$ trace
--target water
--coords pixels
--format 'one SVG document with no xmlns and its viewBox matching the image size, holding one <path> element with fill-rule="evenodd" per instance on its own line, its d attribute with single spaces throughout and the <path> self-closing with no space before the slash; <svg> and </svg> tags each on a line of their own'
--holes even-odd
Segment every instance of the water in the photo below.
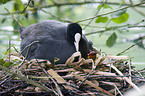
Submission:
<svg viewBox="0 0 145 96">
<path fill-rule="evenodd" d="M 15 46 L 15 49 L 16 47 L 18 51 L 20 48 L 19 49 L 20 43 L 20 38 L 18 33 L 11 32 L 13 31 L 13 27 L 11 26 L 7 26 L 5 27 L 1 27 L 0 30 L 0 58 L 3 58 L 7 56 L 3 54 L 5 53 L 5 52 L 9 47 L 9 41 L 11 41 L 10 44 L 14 46 Z M 14 50 L 12 47 L 12 52 L 14 52 Z"/>
</svg>

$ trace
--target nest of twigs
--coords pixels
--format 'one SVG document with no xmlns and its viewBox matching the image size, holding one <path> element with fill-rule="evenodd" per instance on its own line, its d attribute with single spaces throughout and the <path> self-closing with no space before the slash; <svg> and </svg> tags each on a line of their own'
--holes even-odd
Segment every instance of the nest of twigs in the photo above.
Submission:
<svg viewBox="0 0 145 96">
<path fill-rule="evenodd" d="M 145 80 L 143 76 L 142 76 L 140 71 L 144 71 L 142 70 L 138 71 L 131 65 L 130 58 L 126 56 L 118 56 L 98 55 L 96 59 L 97 60 L 87 59 L 81 58 L 80 52 L 76 52 L 67 60 L 66 64 L 61 64 L 53 65 L 47 60 L 34 59 L 30 61 L 25 60 L 24 56 L 23 59 L 19 56 L 12 55 L 4 60 L 2 58 L 0 61 L 0 95 L 5 96 L 20 96 L 18 95 L 27 96 L 31 95 L 38 96 L 53 96 L 57 95 L 62 96 L 89 96 L 87 95 L 96 96 L 103 96 L 107 95 L 114 96 L 119 96 L 123 94 L 128 90 L 132 88 L 136 90 L 141 90 L 137 87 L 145 82 Z M 80 58 L 78 62 L 74 62 L 75 57 L 76 57 Z"/>
</svg>

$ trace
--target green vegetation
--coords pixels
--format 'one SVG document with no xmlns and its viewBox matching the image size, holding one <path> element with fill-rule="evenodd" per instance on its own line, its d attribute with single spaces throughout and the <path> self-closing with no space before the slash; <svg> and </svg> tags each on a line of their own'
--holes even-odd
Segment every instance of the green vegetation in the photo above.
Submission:
<svg viewBox="0 0 145 96">
<path fill-rule="evenodd" d="M 28 0 L 27 2 L 23 2 L 20 0 L 1 0 L 0 3 L 0 38 L 0 57 L 6 57 L 5 52 L 8 48 L 8 42 L 10 38 L 12 40 L 11 43 L 12 44 L 19 50 L 20 39 L 19 34 L 19 28 L 20 26 L 9 13 L 13 13 L 14 17 L 19 21 L 22 26 L 27 27 L 32 24 L 35 23 L 50 19 L 57 20 L 64 22 L 79 22 L 82 26 L 85 31 L 86 36 L 89 40 L 93 41 L 95 47 L 102 51 L 107 53 L 108 54 L 116 55 L 118 53 L 124 50 L 133 44 L 134 44 L 132 40 L 139 37 L 140 36 L 144 36 L 144 31 L 145 23 L 143 20 L 145 16 L 144 10 L 144 6 L 140 5 L 145 3 L 145 2 L 136 1 L 130 2 L 126 1 L 122 2 L 123 1 L 118 1 L 114 2 L 113 0 L 108 0 L 107 3 L 103 3 L 98 1 L 93 0 L 95 1 L 88 0 L 85 2 L 82 0 L 79 1 L 75 0 L 69 0 L 67 1 L 63 0 L 59 1 L 49 0 L 40 0 L 34 1 Z M 137 45 L 126 52 L 122 55 L 129 55 L 134 58 L 132 60 L 133 64 L 145 63 L 144 54 L 145 54 L 145 50 L 144 48 Z M 12 47 L 11 51 L 14 52 L 14 50 Z M 129 6 L 136 6 L 135 8 Z M 9 10 L 7 12 L 5 8 Z M 143 67 L 143 64 L 139 65 Z M 127 42 L 122 42 L 125 41 Z"/>
</svg>

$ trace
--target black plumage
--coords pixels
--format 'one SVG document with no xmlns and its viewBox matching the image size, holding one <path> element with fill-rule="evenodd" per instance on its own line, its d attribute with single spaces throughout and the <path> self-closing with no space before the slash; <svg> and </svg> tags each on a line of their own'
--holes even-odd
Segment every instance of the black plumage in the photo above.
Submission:
<svg viewBox="0 0 145 96">
<path fill-rule="evenodd" d="M 89 53 L 89 43 L 85 36 L 82 33 L 82 29 L 80 25 L 76 23 L 72 23 L 68 25 L 65 23 L 60 22 L 55 20 L 49 20 L 34 24 L 33 24 L 26 28 L 20 28 L 20 31 L 21 43 L 20 47 L 21 51 L 28 45 L 35 41 L 39 41 L 39 43 L 35 43 L 31 46 L 29 51 L 28 58 L 26 59 L 30 60 L 35 58 L 40 59 L 47 59 L 52 63 L 54 63 L 54 58 L 58 58 L 61 59 L 56 62 L 56 64 L 61 63 L 65 63 L 68 58 L 74 53 L 76 52 L 76 49 L 74 44 L 75 40 L 75 34 L 77 33 L 81 34 L 81 38 L 79 44 L 79 50 L 81 53 L 83 58 L 87 58 L 87 54 Z M 27 48 L 21 53 L 25 56 L 26 56 L 28 48 Z"/>
</svg>

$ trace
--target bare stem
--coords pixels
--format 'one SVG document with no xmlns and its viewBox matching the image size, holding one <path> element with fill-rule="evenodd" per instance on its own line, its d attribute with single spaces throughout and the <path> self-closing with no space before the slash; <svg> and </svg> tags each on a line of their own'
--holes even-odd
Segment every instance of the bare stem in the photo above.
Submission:
<svg viewBox="0 0 145 96">
<path fill-rule="evenodd" d="M 4 9 L 13 17 L 13 19 L 22 27 L 23 27 L 21 23 L 16 19 L 12 13 L 11 14 L 7 8 Z"/>
<path fill-rule="evenodd" d="M 117 56 L 122 55 L 122 54 L 130 49 L 136 45 L 141 42 L 145 39 L 145 36 L 144 38 L 137 42 L 138 43 L 133 44 L 121 52 L 117 54 Z"/>
<path fill-rule="evenodd" d="M 21 14 L 25 12 L 27 8 L 30 4 L 31 0 L 29 0 L 27 5 L 26 5 L 24 9 L 21 13 Z"/>
</svg>

